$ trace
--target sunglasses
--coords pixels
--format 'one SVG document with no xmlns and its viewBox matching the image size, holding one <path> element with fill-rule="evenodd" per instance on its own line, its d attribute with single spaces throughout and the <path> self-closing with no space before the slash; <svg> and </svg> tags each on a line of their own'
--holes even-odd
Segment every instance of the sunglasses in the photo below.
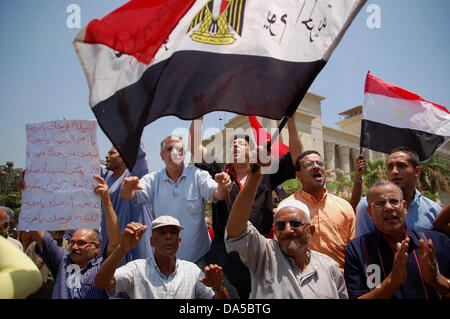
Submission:
<svg viewBox="0 0 450 319">
<path fill-rule="evenodd" d="M 98 242 L 87 242 L 83 240 L 80 240 L 76 241 L 70 240 L 69 242 L 69 246 L 72 247 L 75 243 L 79 248 L 84 247 L 89 244 L 95 244 Z"/>
<path fill-rule="evenodd" d="M 300 228 L 303 225 L 310 225 L 298 220 L 290 220 L 288 221 L 277 221 L 274 226 L 275 230 L 277 231 L 281 231 L 285 230 L 286 223 L 289 223 L 291 228 L 296 229 Z"/>
<path fill-rule="evenodd" d="M 312 167 L 314 164 L 315 163 L 320 167 L 325 167 L 325 165 L 326 165 L 324 161 L 308 161 L 302 164 L 302 165 L 307 168 Z"/>
<path fill-rule="evenodd" d="M 394 207 L 399 207 L 400 205 L 403 201 L 402 199 L 392 198 L 393 199 L 385 200 L 378 200 L 373 202 L 372 205 L 377 208 L 384 208 L 387 202 L 389 202 L 390 205 Z"/>
</svg>

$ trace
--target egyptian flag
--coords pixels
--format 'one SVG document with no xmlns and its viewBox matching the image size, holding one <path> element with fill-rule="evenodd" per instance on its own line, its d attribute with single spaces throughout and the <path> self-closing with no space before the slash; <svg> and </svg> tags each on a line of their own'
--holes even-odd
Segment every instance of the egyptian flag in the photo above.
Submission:
<svg viewBox="0 0 450 319">
<path fill-rule="evenodd" d="M 86 75 L 90 91 L 90 104 L 101 128 L 121 154 L 128 167 L 132 167 L 135 162 L 141 135 L 145 126 L 163 116 L 172 115 L 189 121 L 212 111 L 226 111 L 244 115 L 257 115 L 279 120 L 285 115 L 292 115 L 317 75 L 323 67 L 366 0 L 317 0 L 311 1 L 277 0 L 266 1 L 252 0 L 132 0 L 101 19 L 92 21 L 75 37 L 74 46 Z"/>
<path fill-rule="evenodd" d="M 426 100 L 414 93 L 393 85 L 377 78 L 368 72 L 365 84 L 365 98 L 362 117 L 360 146 L 376 151 L 386 153 L 399 146 L 407 146 L 414 150 L 418 153 L 420 161 L 427 161 L 450 135 L 450 115 L 448 110 L 443 106 Z"/>
<path fill-rule="evenodd" d="M 257 146 L 262 146 L 267 141 L 272 139 L 272 136 L 263 128 L 254 115 L 249 115 L 249 121 L 251 125 L 252 129 L 253 136 L 256 141 Z M 277 159 L 289 151 L 289 147 L 277 139 L 271 145 L 271 154 L 274 159 Z"/>
</svg>

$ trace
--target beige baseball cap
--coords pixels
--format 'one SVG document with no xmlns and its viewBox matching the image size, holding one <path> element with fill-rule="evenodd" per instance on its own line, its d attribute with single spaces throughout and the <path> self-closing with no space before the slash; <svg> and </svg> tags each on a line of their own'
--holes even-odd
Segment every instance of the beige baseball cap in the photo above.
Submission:
<svg viewBox="0 0 450 319">
<path fill-rule="evenodd" d="M 160 227 L 167 226 L 174 226 L 182 230 L 185 228 L 181 226 L 179 220 L 171 216 L 165 215 L 161 216 L 160 216 L 152 221 L 152 230 Z"/>
</svg>

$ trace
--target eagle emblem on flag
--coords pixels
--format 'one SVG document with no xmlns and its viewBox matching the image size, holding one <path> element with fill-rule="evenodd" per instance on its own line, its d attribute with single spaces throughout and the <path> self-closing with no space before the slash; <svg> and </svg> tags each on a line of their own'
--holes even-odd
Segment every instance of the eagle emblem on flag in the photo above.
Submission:
<svg viewBox="0 0 450 319">
<path fill-rule="evenodd" d="M 216 45 L 227 45 L 231 44 L 236 40 L 235 35 L 241 36 L 243 27 L 243 21 L 245 5 L 245 0 L 210 0 L 200 11 L 195 17 L 188 30 L 188 33 L 200 24 L 200 28 L 192 33 L 191 39 L 197 42 Z M 234 34 L 230 32 L 230 28 L 236 33 Z"/>
</svg>

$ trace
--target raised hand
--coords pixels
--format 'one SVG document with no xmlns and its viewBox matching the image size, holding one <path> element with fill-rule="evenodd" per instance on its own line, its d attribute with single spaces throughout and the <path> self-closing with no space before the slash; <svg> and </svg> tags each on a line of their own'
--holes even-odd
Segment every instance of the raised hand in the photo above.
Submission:
<svg viewBox="0 0 450 319">
<path fill-rule="evenodd" d="M 430 284 L 434 284 L 437 280 L 439 273 L 436 260 L 435 251 L 433 243 L 430 238 L 426 244 L 423 239 L 419 239 L 419 252 L 420 250 L 419 263 L 424 281 Z"/>
<path fill-rule="evenodd" d="M 100 196 L 101 196 L 102 203 L 104 204 L 110 200 L 109 194 L 109 190 L 108 186 L 103 178 L 97 175 L 93 177 L 100 183 L 95 187 L 94 192 L 94 193 Z"/>
<path fill-rule="evenodd" d="M 222 271 L 222 267 L 215 264 L 210 264 L 209 266 L 205 266 L 204 271 L 205 277 L 199 279 L 204 285 L 212 288 L 215 290 L 221 290 L 222 286 L 222 279 L 223 275 Z"/>
<path fill-rule="evenodd" d="M 397 243 L 397 250 L 394 256 L 394 260 L 392 270 L 390 275 L 391 277 L 391 282 L 393 286 L 397 288 L 405 283 L 407 278 L 407 272 L 408 252 L 410 238 L 408 237 L 400 243 Z"/>
<path fill-rule="evenodd" d="M 362 176 L 366 169 L 366 161 L 364 157 L 364 155 L 361 155 L 357 157 L 355 165 L 355 179 L 359 180 Z"/>
<path fill-rule="evenodd" d="M 230 177 L 227 172 L 222 172 L 215 175 L 215 180 L 218 184 L 218 186 L 222 189 L 229 191 L 232 185 L 232 182 Z"/>
<path fill-rule="evenodd" d="M 143 189 L 141 185 L 139 185 L 139 178 L 136 176 L 131 176 L 133 177 L 124 178 L 123 182 L 121 187 L 120 194 L 121 199 L 128 200 L 134 198 L 135 194 L 135 190 L 141 190 Z"/>
<path fill-rule="evenodd" d="M 130 222 L 126 227 L 122 233 L 121 237 L 120 248 L 125 252 L 127 252 L 138 244 L 146 230 L 147 230 L 148 226 L 135 222 Z"/>
</svg>

